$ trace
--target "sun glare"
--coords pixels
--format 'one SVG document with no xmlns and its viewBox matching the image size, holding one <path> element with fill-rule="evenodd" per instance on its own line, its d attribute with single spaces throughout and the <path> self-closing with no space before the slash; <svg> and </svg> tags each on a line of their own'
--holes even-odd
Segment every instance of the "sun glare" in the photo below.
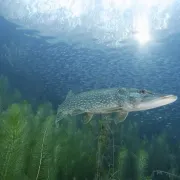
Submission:
<svg viewBox="0 0 180 180">
<path fill-rule="evenodd" d="M 151 39 L 150 35 L 149 28 L 148 18 L 145 16 L 141 16 L 143 17 L 138 17 L 136 23 L 136 30 L 137 34 L 136 32 L 135 37 L 139 42 L 140 44 L 144 44 L 150 41 Z"/>
</svg>

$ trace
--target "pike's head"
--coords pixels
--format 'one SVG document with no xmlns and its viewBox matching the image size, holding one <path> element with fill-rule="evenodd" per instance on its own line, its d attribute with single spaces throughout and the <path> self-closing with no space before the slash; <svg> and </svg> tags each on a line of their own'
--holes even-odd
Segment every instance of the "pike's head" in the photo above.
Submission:
<svg viewBox="0 0 180 180">
<path fill-rule="evenodd" d="M 150 91 L 142 89 L 143 90 L 133 89 L 124 89 L 124 88 L 119 90 L 119 95 L 118 97 L 122 99 L 123 97 L 123 109 L 129 112 L 132 111 L 139 111 L 151 109 L 166 105 L 172 103 L 177 100 L 177 96 L 173 95 L 165 95 L 154 93 Z"/>
</svg>

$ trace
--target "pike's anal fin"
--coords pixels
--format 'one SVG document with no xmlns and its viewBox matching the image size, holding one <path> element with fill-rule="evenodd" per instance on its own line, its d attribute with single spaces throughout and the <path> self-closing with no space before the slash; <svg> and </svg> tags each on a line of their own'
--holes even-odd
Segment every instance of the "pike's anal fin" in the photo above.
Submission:
<svg viewBox="0 0 180 180">
<path fill-rule="evenodd" d="M 94 114 L 92 113 L 85 113 L 83 123 L 86 124 L 90 122 Z"/>
<path fill-rule="evenodd" d="M 117 124 L 124 121 L 127 117 L 128 116 L 128 112 L 124 111 L 119 111 L 121 112 L 116 112 L 115 115 L 114 120 L 115 124 Z"/>
</svg>

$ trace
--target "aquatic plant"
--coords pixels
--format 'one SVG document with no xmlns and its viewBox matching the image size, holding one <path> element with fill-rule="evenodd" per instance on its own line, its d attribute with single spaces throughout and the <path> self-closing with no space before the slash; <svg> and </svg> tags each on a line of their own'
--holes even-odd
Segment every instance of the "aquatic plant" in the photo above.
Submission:
<svg viewBox="0 0 180 180">
<path fill-rule="evenodd" d="M 118 159 L 118 178 L 123 179 L 125 179 L 125 175 L 127 167 L 128 153 L 128 149 L 125 147 L 121 147 L 119 152 Z"/>
<path fill-rule="evenodd" d="M 0 115 L 0 150 L 1 154 L 0 159 L 0 163 L 1 167 L 0 172 L 0 176 L 2 180 L 17 179 L 24 179 L 26 178 L 34 180 L 45 179 L 57 179 L 59 175 L 60 178 L 65 179 L 72 177 L 80 178 L 85 176 L 93 178 L 95 170 L 95 157 L 96 153 L 92 145 L 93 140 L 92 135 L 88 132 L 85 134 L 80 130 L 73 132 L 73 128 L 71 126 L 73 121 L 69 121 L 68 125 L 69 127 L 67 132 L 62 123 L 61 128 L 57 130 L 54 125 L 55 119 L 51 106 L 48 104 L 39 107 L 36 113 L 33 113 L 29 104 L 25 103 L 20 104 L 13 104 L 5 111 Z M 83 173 L 80 171 L 84 169 Z"/>
<path fill-rule="evenodd" d="M 154 170 L 152 173 L 151 177 L 154 178 L 156 173 L 156 175 L 164 175 L 171 179 L 172 180 L 176 179 L 180 179 L 180 176 L 175 175 L 175 174 L 164 171 L 160 170 Z"/>
<path fill-rule="evenodd" d="M 23 173 L 25 165 L 24 163 L 25 161 L 25 153 L 27 148 L 27 144 L 29 129 L 27 122 L 28 114 L 28 108 L 25 107 L 25 105 L 12 104 L 9 108 L 0 115 L 0 154 L 1 152 L 0 161 L 0 176 L 2 180 L 11 179 L 25 178 L 25 174 Z"/>
<path fill-rule="evenodd" d="M 55 167 L 54 160 L 55 162 L 54 150 L 55 144 L 54 140 L 55 136 L 53 128 L 54 128 L 53 125 L 55 117 L 52 113 L 51 110 L 51 106 L 49 105 L 44 105 L 46 106 L 39 107 L 36 113 L 31 122 L 29 122 L 29 126 L 31 126 L 31 136 L 28 149 L 29 147 L 30 154 L 28 154 L 28 159 L 27 174 L 29 178 L 38 180 L 39 179 L 45 179 L 48 177 L 51 179 L 53 179 Z"/>
<path fill-rule="evenodd" d="M 141 149 L 140 149 L 138 153 L 137 160 L 137 166 L 136 164 L 137 170 L 137 179 L 140 180 L 144 180 L 146 176 L 145 174 L 148 167 L 148 154 L 145 150 Z"/>
<path fill-rule="evenodd" d="M 58 141 L 61 145 L 58 156 L 59 156 L 59 166 L 58 164 L 59 170 L 58 177 L 61 179 L 70 179 L 74 177 L 74 178 L 79 179 L 90 179 L 88 178 L 93 179 L 95 172 L 96 163 L 95 165 L 96 152 L 95 147 L 93 147 L 93 142 L 94 140 L 92 135 L 89 131 L 85 132 L 84 128 L 87 129 L 86 127 L 82 127 L 82 130 L 78 129 L 76 132 L 73 127 L 77 128 L 73 125 L 74 122 L 69 119 L 64 123 L 67 123 L 68 128 L 64 128 L 63 124 L 61 125 L 61 129 L 58 133 Z"/>
<path fill-rule="evenodd" d="M 109 132 L 108 134 L 107 124 L 104 123 L 100 120 L 99 122 L 100 128 L 97 139 L 97 145 L 96 162 L 96 173 L 95 180 L 99 180 L 105 178 L 103 177 L 108 175 L 107 174 L 105 167 L 105 162 L 104 164 L 105 158 L 105 153 L 107 152 L 108 146 L 108 138 Z M 110 167 L 109 168 L 110 170 Z"/>
</svg>

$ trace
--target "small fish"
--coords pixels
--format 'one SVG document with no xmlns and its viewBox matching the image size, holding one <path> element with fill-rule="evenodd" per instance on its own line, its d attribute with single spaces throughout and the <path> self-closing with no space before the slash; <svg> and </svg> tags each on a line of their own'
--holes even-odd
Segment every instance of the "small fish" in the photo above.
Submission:
<svg viewBox="0 0 180 180">
<path fill-rule="evenodd" d="M 85 118 L 84 123 L 88 123 L 92 118 L 94 114 L 110 114 L 115 113 L 115 118 L 113 118 L 116 124 L 125 120 L 129 112 L 137 111 L 141 111 L 155 108 L 166 105 L 172 103 L 177 100 L 177 96 L 173 95 L 165 95 L 154 93 L 150 91 L 143 89 L 141 90 L 133 88 L 112 88 L 108 89 L 103 89 L 95 90 L 84 92 L 77 94 L 73 94 L 72 90 L 68 94 L 65 100 L 58 108 L 57 114 L 56 123 L 69 115 L 74 116 L 81 114 L 85 114 Z"/>
</svg>

